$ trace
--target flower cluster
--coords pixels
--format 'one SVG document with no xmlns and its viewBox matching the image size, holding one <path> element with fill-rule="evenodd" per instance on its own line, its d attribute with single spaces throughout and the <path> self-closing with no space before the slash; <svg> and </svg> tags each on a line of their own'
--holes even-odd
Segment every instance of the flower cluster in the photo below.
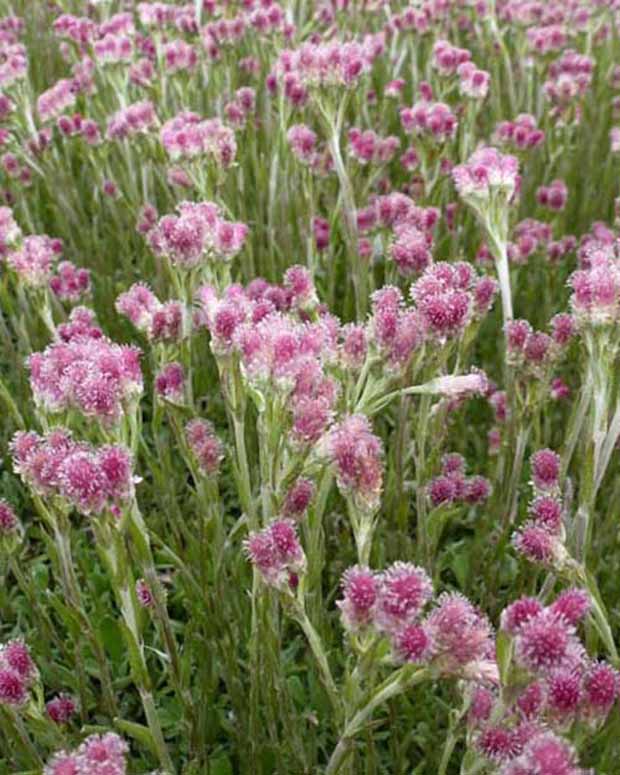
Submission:
<svg viewBox="0 0 620 775">
<path fill-rule="evenodd" d="M 108 425 L 119 421 L 141 394 L 143 387 L 142 376 L 139 362 L 140 352 L 137 347 L 115 344 L 104 338 L 75 338 L 70 341 L 52 344 L 42 352 L 32 354 L 28 360 L 31 386 L 36 403 L 48 413 L 53 414 L 74 410 L 88 417 L 93 417 Z"/>
<path fill-rule="evenodd" d="M 148 244 L 156 255 L 166 257 L 173 266 L 183 269 L 192 269 L 206 261 L 229 261 L 242 249 L 248 230 L 245 224 L 226 221 L 221 214 L 220 208 L 212 202 L 182 202 L 177 206 L 178 215 L 164 215 L 150 230 L 147 235 Z"/>
<path fill-rule="evenodd" d="M 452 174 L 457 191 L 464 199 L 472 204 L 486 202 L 493 197 L 503 197 L 507 202 L 511 199 L 519 183 L 518 172 L 518 161 L 514 156 L 501 154 L 494 147 L 485 147 L 476 151 L 465 164 L 458 165 L 453 169 Z"/>
<path fill-rule="evenodd" d="M 188 160 L 202 158 L 212 158 L 216 164 L 226 169 L 234 162 L 237 148 L 233 131 L 218 119 L 202 119 L 199 115 L 189 112 L 184 112 L 166 122 L 161 128 L 160 139 L 165 150 L 172 160 Z"/>
<path fill-rule="evenodd" d="M 44 768 L 43 775 L 126 775 L 127 769 L 127 755 L 130 748 L 125 741 L 112 731 L 102 734 L 94 734 L 85 739 L 81 745 L 72 752 L 60 752 L 53 755 Z"/>
<path fill-rule="evenodd" d="M 250 560 L 256 568 L 266 584 L 282 590 L 295 589 L 298 583 L 299 576 L 304 573 L 306 565 L 306 559 L 297 535 L 296 527 L 293 521 L 285 519 L 280 519 L 274 521 L 261 531 L 257 532 L 251 532 L 245 543 L 245 549 Z"/>
<path fill-rule="evenodd" d="M 491 483 L 484 477 L 477 475 L 465 477 L 465 460 L 459 453 L 452 453 L 442 456 L 441 467 L 442 471 L 440 476 L 436 477 L 428 484 L 427 489 L 428 496 L 434 508 L 445 504 L 463 503 L 471 505 L 479 504 L 487 500 L 491 493 Z"/>
<path fill-rule="evenodd" d="M 30 691 L 38 679 L 39 674 L 28 647 L 22 640 L 12 640 L 0 646 L 0 706 L 4 705 L 15 708 L 20 708 L 26 705 L 30 698 Z"/>
<path fill-rule="evenodd" d="M 347 569 L 342 580 L 343 597 L 338 602 L 344 627 L 351 633 L 375 632 L 379 636 L 387 636 L 390 640 L 394 657 L 398 661 L 431 664 L 440 675 L 467 677 L 484 681 L 496 681 L 497 669 L 494 662 L 494 643 L 492 629 L 487 619 L 462 595 L 445 593 L 438 598 L 434 607 L 421 619 L 423 611 L 434 594 L 431 581 L 423 569 L 409 563 L 397 562 L 379 574 L 365 567 L 357 566 Z"/>
<path fill-rule="evenodd" d="M 36 494 L 42 497 L 56 496 L 64 503 L 84 515 L 99 514 L 107 510 L 117 513 L 119 509 L 133 498 L 135 480 L 132 469 L 132 459 L 128 450 L 118 445 L 93 446 L 73 439 L 69 431 L 57 428 L 43 437 L 34 432 L 17 432 L 13 438 L 11 445 L 14 469 Z"/>
<path fill-rule="evenodd" d="M 127 291 L 119 295 L 115 305 L 118 312 L 123 315 L 140 331 L 146 334 L 151 341 L 169 343 L 178 342 L 182 337 L 187 326 L 187 311 L 180 301 L 172 300 L 162 304 L 148 286 L 142 283 L 136 283 Z"/>
<path fill-rule="evenodd" d="M 513 535 L 513 544 L 518 552 L 532 562 L 551 567 L 560 567 L 568 556 L 564 545 L 565 533 L 563 521 L 564 509 L 560 492 L 560 484 L 559 480 L 561 463 L 559 456 L 550 449 L 542 449 L 532 455 L 530 459 L 534 496 L 529 505 L 529 520 Z"/>
</svg>

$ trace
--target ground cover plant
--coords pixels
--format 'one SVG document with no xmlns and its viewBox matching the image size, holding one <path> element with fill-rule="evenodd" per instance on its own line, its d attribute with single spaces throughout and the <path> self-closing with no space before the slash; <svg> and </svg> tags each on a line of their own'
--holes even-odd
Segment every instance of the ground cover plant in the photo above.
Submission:
<svg viewBox="0 0 620 775">
<path fill-rule="evenodd" d="M 0 0 L 0 773 L 59 775 L 402 774 L 455 775 L 618 775 L 620 756 L 619 346 L 620 336 L 620 4 L 617 0 L 201 0 L 174 3 L 109 0 Z"/>
</svg>

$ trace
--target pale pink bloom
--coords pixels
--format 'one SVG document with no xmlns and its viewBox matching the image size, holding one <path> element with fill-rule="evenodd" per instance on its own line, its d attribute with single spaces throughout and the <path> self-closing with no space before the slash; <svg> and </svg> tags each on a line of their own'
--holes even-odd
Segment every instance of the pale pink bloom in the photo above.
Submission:
<svg viewBox="0 0 620 775">
<path fill-rule="evenodd" d="M 217 436 L 211 422 L 198 418 L 189 421 L 185 427 L 185 436 L 189 447 L 195 458 L 201 473 L 211 476 L 217 474 L 224 456 L 224 446 Z"/>
<path fill-rule="evenodd" d="M 344 574 L 341 583 L 343 594 L 343 598 L 337 602 L 345 628 L 352 632 L 358 632 L 369 626 L 373 621 L 375 614 L 376 604 L 379 596 L 380 580 L 372 571 L 365 567 L 359 566 L 350 567 Z"/>
</svg>

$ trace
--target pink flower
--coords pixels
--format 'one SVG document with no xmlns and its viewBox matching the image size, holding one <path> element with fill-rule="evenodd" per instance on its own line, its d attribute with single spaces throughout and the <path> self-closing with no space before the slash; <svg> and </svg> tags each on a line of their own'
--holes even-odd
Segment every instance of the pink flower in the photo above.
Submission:
<svg viewBox="0 0 620 775">
<path fill-rule="evenodd" d="M 124 740 L 114 733 L 109 732 L 102 735 L 95 734 L 89 737 L 82 743 L 77 752 L 77 756 L 79 764 L 79 774 L 88 773 L 88 775 L 126 775 L 126 756 L 129 749 Z"/>
<path fill-rule="evenodd" d="M 430 633 L 422 624 L 413 623 L 405 625 L 402 629 L 397 630 L 392 639 L 392 645 L 397 659 L 406 662 L 418 663 L 426 661 L 432 656 L 433 650 L 433 645 Z"/>
<path fill-rule="evenodd" d="M 9 254 L 6 259 L 8 265 L 25 285 L 35 288 L 41 288 L 48 284 L 52 275 L 53 266 L 61 250 L 61 244 L 58 240 L 54 240 L 46 235 L 32 235 L 24 238 L 20 248 L 16 251 Z"/>
<path fill-rule="evenodd" d="M 584 681 L 584 697 L 589 713 L 598 718 L 605 718 L 612 708 L 619 694 L 620 684 L 618 674 L 611 666 L 603 662 L 595 663 L 591 664 L 587 670 Z"/>
<path fill-rule="evenodd" d="M 61 301 L 75 303 L 90 292 L 91 285 L 90 274 L 88 269 L 77 267 L 69 261 L 64 261 L 59 263 L 56 269 L 56 274 L 50 279 L 49 284 L 52 291 Z"/>
<path fill-rule="evenodd" d="M 490 147 L 483 147 L 476 151 L 465 164 L 458 165 L 453 169 L 452 174 L 457 191 L 464 199 L 487 200 L 492 194 L 502 194 L 508 201 L 517 187 L 518 169 L 518 161 L 515 157 L 508 155 L 503 155 L 494 148 Z"/>
<path fill-rule="evenodd" d="M 75 700 L 69 695 L 61 694 L 46 703 L 46 709 L 49 716 L 53 722 L 60 725 L 65 724 L 69 721 L 76 712 L 77 709 Z"/>
<path fill-rule="evenodd" d="M 144 579 L 137 579 L 135 586 L 136 597 L 140 606 L 144 608 L 152 608 L 155 602 L 152 590 Z"/>
<path fill-rule="evenodd" d="M 18 518 L 12 506 L 8 502 L 3 499 L 0 499 L 0 540 L 4 537 L 13 534 L 18 530 L 19 524 Z"/>
<path fill-rule="evenodd" d="M 547 492 L 555 490 L 559 485 L 559 478 L 561 461 L 558 454 L 549 449 L 543 449 L 535 453 L 531 456 L 530 461 L 534 486 L 539 490 L 543 492 Z"/>
<path fill-rule="evenodd" d="M 563 618 L 569 624 L 575 626 L 583 619 L 590 610 L 592 605 L 590 596 L 586 591 L 577 588 L 566 590 L 559 595 L 549 608 L 551 612 Z"/>
<path fill-rule="evenodd" d="M 433 593 L 431 580 L 423 569 L 410 563 L 396 562 L 380 575 L 380 591 L 377 606 L 376 622 L 380 628 L 388 632 L 394 632 L 403 626 L 416 620 Z"/>
<path fill-rule="evenodd" d="M 572 653 L 581 648 L 571 625 L 563 619 L 550 611 L 543 611 L 537 615 L 530 618 L 520 625 L 515 640 L 515 655 L 518 663 L 534 673 L 546 674 L 555 669 L 562 668 L 570 658 Z"/>
<path fill-rule="evenodd" d="M 373 434 L 368 419 L 362 415 L 352 415 L 339 423 L 328 433 L 325 443 L 326 453 L 336 468 L 338 485 L 342 492 L 355 498 L 358 503 L 372 511 L 378 506 L 383 482 L 383 467 L 382 463 L 383 447 L 379 438 Z"/>
<path fill-rule="evenodd" d="M 523 597 L 509 605 L 502 613 L 501 618 L 501 628 L 510 634 L 515 635 L 525 623 L 539 615 L 543 610 L 542 604 L 535 598 L 527 597 Z"/>
<path fill-rule="evenodd" d="M 165 365 L 158 373 L 155 378 L 155 389 L 157 394 L 162 398 L 173 403 L 179 404 L 183 404 L 185 400 L 185 376 L 183 367 L 180 363 L 174 362 Z"/>
<path fill-rule="evenodd" d="M 195 418 L 187 423 L 185 430 L 185 434 L 188 445 L 193 454 L 202 473 L 206 475 L 216 475 L 219 471 L 220 465 L 224 455 L 224 449 L 222 443 L 215 434 L 214 428 L 210 422 L 199 418 Z"/>
<path fill-rule="evenodd" d="M 305 556 L 297 535 L 295 524 L 292 520 L 276 520 L 259 532 L 251 532 L 244 545 L 248 556 L 253 565 L 258 569 L 263 579 L 268 585 L 280 588 L 287 589 L 292 578 L 305 570 Z"/>
<path fill-rule="evenodd" d="M 282 512 L 285 517 L 295 519 L 301 519 L 307 510 L 315 494 L 315 486 L 311 480 L 304 478 L 298 478 L 287 493 L 282 508 Z"/>
<path fill-rule="evenodd" d="M 374 573 L 367 568 L 360 566 L 355 566 L 350 568 L 344 573 L 341 584 L 343 592 L 343 598 L 336 603 L 340 609 L 344 625 L 350 632 L 356 632 L 368 626 L 374 619 L 377 600 L 379 596 L 380 581 Z"/>
<path fill-rule="evenodd" d="M 77 754 L 61 752 L 52 756 L 44 768 L 43 775 L 81 775 L 80 763 Z"/>
</svg>

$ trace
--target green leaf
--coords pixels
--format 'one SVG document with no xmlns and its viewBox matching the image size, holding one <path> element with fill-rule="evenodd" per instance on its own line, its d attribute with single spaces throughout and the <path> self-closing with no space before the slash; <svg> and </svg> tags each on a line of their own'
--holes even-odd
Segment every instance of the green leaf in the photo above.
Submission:
<svg viewBox="0 0 620 775">
<path fill-rule="evenodd" d="M 155 744 L 149 728 L 143 725 L 127 721 L 123 719 L 117 718 L 114 721 L 115 726 L 122 732 L 136 740 L 151 751 L 153 754 L 157 755 L 157 748 Z"/>
<path fill-rule="evenodd" d="M 229 758 L 225 755 L 221 754 L 209 761 L 209 770 L 212 775 L 233 775 L 233 768 Z"/>
<path fill-rule="evenodd" d="M 513 650 L 513 642 L 511 637 L 505 632 L 500 630 L 497 635 L 496 642 L 496 657 L 502 685 L 509 685 L 508 677 L 510 672 Z"/>
</svg>

